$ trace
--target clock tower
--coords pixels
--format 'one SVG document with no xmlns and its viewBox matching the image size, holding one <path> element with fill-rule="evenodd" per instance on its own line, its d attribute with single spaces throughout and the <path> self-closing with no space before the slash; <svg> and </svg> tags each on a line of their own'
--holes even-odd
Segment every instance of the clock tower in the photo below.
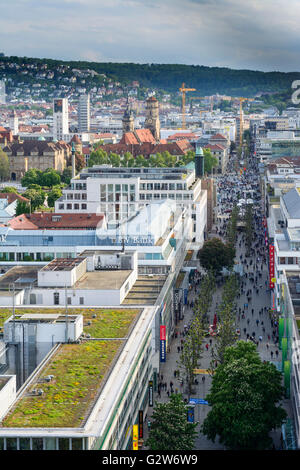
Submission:
<svg viewBox="0 0 300 470">
<path fill-rule="evenodd" d="M 145 128 L 150 130 L 156 140 L 156 141 L 160 141 L 160 130 L 159 109 L 159 104 L 157 100 L 154 96 L 152 96 L 147 99 L 146 104 L 146 113 Z"/>
<path fill-rule="evenodd" d="M 128 98 L 127 101 L 127 105 L 122 121 L 123 133 L 129 132 L 133 132 L 134 130 L 134 116 L 131 108 L 128 102 Z"/>
</svg>

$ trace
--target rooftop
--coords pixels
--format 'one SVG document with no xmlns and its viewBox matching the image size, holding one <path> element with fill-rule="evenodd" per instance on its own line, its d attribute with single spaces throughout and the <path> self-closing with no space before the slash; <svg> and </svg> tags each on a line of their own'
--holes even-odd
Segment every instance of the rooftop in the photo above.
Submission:
<svg viewBox="0 0 300 470">
<path fill-rule="evenodd" d="M 92 337 L 99 339 L 94 341 L 86 340 L 78 344 L 65 344 L 61 345 L 35 378 L 34 382 L 28 388 L 25 393 L 1 423 L 1 427 L 44 427 L 51 428 L 74 427 L 82 427 L 86 421 L 93 405 L 99 396 L 116 358 L 121 351 L 142 310 L 124 309 L 115 310 L 107 309 L 71 309 L 74 315 L 80 313 L 84 315 L 84 320 L 89 319 L 91 326 L 84 325 L 84 333 L 90 333 Z M 33 394 L 33 390 L 37 388 L 44 390 L 40 396 Z M 47 383 L 44 378 L 53 374 L 53 379 Z M 54 310 L 48 309 L 49 313 Z"/>
<path fill-rule="evenodd" d="M 132 270 L 114 270 L 110 271 L 108 270 L 99 271 L 87 272 L 75 283 L 74 288 L 77 289 L 82 289 L 99 290 L 97 289 L 106 290 L 111 290 L 120 289 L 123 285 L 129 276 L 132 272 Z"/>
<path fill-rule="evenodd" d="M 86 258 L 80 257 L 79 257 L 71 259 L 72 258 L 57 258 L 52 261 L 42 268 L 41 271 L 69 271 L 73 269 L 77 266 L 82 263 L 82 261 Z"/>
<path fill-rule="evenodd" d="M 96 229 L 99 223 L 103 224 L 104 218 L 104 214 L 96 214 L 78 213 L 66 214 L 42 212 L 38 212 L 31 214 L 23 214 L 13 218 L 6 225 L 15 230 L 30 230 L 49 229 L 53 230 L 58 229 L 64 230 L 81 229 Z"/>
</svg>

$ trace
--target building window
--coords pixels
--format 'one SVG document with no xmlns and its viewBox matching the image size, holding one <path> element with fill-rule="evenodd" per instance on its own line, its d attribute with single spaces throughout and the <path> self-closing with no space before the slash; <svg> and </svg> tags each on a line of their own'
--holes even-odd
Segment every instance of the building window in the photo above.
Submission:
<svg viewBox="0 0 300 470">
<path fill-rule="evenodd" d="M 81 208 L 83 209 L 87 209 L 87 204 L 81 204 Z"/>
<path fill-rule="evenodd" d="M 59 209 L 62 210 L 64 209 L 64 204 L 59 204 Z"/>
<path fill-rule="evenodd" d="M 19 449 L 22 450 L 30 450 L 30 438 L 19 438 Z"/>
<path fill-rule="evenodd" d="M 59 305 L 59 294 L 60 293 L 56 292 L 54 294 L 54 305 Z"/>
<path fill-rule="evenodd" d="M 74 210 L 78 210 L 79 209 L 79 205 L 80 204 L 76 203 L 74 205 Z"/>
<path fill-rule="evenodd" d="M 67 209 L 70 210 L 72 209 L 72 204 L 67 204 Z"/>
<path fill-rule="evenodd" d="M 59 450 L 70 450 L 70 439 L 68 438 L 59 438 L 58 440 L 59 446 L 58 444 Z"/>
<path fill-rule="evenodd" d="M 80 438 L 73 438 L 71 439 L 72 443 L 72 450 L 83 450 L 83 440 Z"/>
<path fill-rule="evenodd" d="M 32 438 L 32 450 L 43 450 L 43 438 Z"/>
<path fill-rule="evenodd" d="M 80 305 L 84 305 L 84 297 L 80 297 L 79 299 L 80 303 Z"/>
<path fill-rule="evenodd" d="M 67 304 L 70 305 L 72 304 L 72 300 L 71 297 L 67 297 Z"/>
<path fill-rule="evenodd" d="M 51 438 L 46 438 L 45 441 L 45 450 L 56 450 L 56 438 L 54 437 L 49 437 Z"/>
<path fill-rule="evenodd" d="M 17 438 L 6 438 L 6 450 L 17 450 Z"/>
</svg>

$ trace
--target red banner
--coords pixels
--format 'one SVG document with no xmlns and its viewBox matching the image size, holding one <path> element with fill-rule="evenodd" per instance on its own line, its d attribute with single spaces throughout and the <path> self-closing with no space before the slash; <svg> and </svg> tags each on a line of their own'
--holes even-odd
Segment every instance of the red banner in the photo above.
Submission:
<svg viewBox="0 0 300 470">
<path fill-rule="evenodd" d="M 165 325 L 161 325 L 160 328 L 160 340 L 166 340 L 166 327 Z"/>
<path fill-rule="evenodd" d="M 274 282 L 272 282 L 272 278 L 273 279 L 275 274 L 274 259 L 274 245 L 269 245 L 269 277 L 270 275 L 269 285 L 270 289 L 273 289 L 275 286 Z"/>
</svg>

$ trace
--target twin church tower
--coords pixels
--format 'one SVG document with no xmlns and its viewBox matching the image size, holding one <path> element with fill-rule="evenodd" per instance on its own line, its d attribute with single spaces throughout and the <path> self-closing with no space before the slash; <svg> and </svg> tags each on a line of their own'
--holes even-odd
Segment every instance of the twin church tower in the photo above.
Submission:
<svg viewBox="0 0 300 470">
<path fill-rule="evenodd" d="M 145 128 L 151 131 L 156 141 L 160 141 L 160 131 L 159 108 L 159 104 L 157 100 L 153 95 L 147 99 L 146 104 L 146 113 Z M 134 116 L 129 104 L 127 104 L 127 107 L 123 116 L 122 122 L 123 124 L 123 133 L 130 132 L 134 132 Z"/>
</svg>

